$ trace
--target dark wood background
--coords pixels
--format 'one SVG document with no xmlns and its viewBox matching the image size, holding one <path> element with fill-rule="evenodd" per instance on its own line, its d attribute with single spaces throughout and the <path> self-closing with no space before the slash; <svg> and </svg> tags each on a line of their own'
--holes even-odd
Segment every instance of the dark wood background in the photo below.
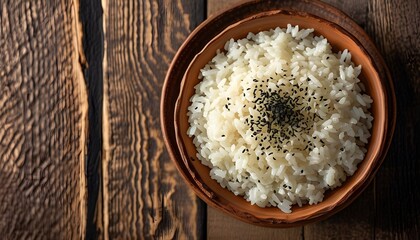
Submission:
<svg viewBox="0 0 420 240">
<path fill-rule="evenodd" d="M 159 100 L 164 77 L 172 58 L 189 33 L 208 16 L 238 1 L 214 0 L 129 0 L 125 1 L 97 0 L 30 1 L 18 0 L 0 0 L 0 239 L 81 239 L 85 238 L 114 239 L 236 239 L 418 239 L 420 234 L 420 161 L 418 140 L 420 115 L 420 3 L 416 0 L 383 0 L 325 1 L 347 13 L 364 29 L 377 45 L 391 71 L 396 91 L 398 112 L 396 130 L 391 148 L 373 183 L 352 205 L 325 221 L 292 229 L 269 229 L 242 223 L 206 206 L 186 186 L 169 158 L 162 140 L 159 119 Z"/>
</svg>

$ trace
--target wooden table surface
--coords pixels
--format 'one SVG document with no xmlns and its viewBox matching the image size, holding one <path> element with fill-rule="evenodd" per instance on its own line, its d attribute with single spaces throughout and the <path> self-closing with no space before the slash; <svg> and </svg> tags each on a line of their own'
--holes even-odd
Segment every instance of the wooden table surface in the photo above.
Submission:
<svg viewBox="0 0 420 240">
<path fill-rule="evenodd" d="M 416 0 L 358 0 L 350 1 L 328 0 L 324 1 L 345 12 L 363 28 L 377 45 L 391 71 L 398 103 L 397 125 L 391 148 L 374 181 L 353 204 L 325 221 L 291 229 L 274 229 L 258 227 L 240 222 L 207 206 L 188 189 L 169 158 L 162 139 L 159 116 L 159 103 L 163 80 L 172 58 L 189 33 L 209 15 L 239 1 L 215 0 L 129 0 L 125 1 L 97 0 L 54 0 L 48 1 L 0 0 L 0 239 L 206 239 L 419 239 L 420 233 L 420 161 L 418 138 L 420 117 L 420 2 Z"/>
</svg>

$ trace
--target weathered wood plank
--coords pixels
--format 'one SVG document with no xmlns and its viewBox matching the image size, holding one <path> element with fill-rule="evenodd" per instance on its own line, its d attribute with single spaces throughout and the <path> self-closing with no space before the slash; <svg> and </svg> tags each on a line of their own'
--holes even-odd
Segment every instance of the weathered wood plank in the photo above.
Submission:
<svg viewBox="0 0 420 240">
<path fill-rule="evenodd" d="M 326 220 L 312 224 L 306 225 L 304 228 L 304 240 L 331 239 L 372 239 L 374 235 L 374 193 L 373 182 L 351 205 Z"/>
<path fill-rule="evenodd" d="M 376 203 L 376 214 L 375 235 L 376 239 L 418 239 L 420 235 L 420 210 L 418 206 L 420 198 L 420 183 L 419 144 L 418 140 L 420 116 L 420 41 L 419 37 L 420 13 L 420 2 L 415 0 L 403 1 L 392 0 L 388 1 L 371 0 L 369 4 L 367 30 L 374 40 L 382 53 L 390 70 L 394 82 L 398 108 L 397 122 L 393 142 L 389 153 L 375 179 Z"/>
<path fill-rule="evenodd" d="M 84 167 L 87 120 L 87 99 L 86 88 L 79 61 L 83 59 L 81 44 L 81 33 L 78 16 L 78 2 L 69 0 L 65 1 L 16 1 L 0 1 L 0 159 L 0 235 L 2 239 L 82 239 L 85 233 L 86 197 Z"/>
<path fill-rule="evenodd" d="M 100 227 L 104 238 L 134 239 L 141 238 L 186 239 L 203 238 L 205 207 L 187 187 L 178 174 L 164 147 L 159 121 L 159 102 L 164 76 L 173 55 L 192 29 L 203 19 L 202 1 L 156 1 L 152 0 L 142 1 L 133 0 L 127 1 L 108 1 L 104 0 L 102 4 L 104 11 L 104 61 L 103 66 L 104 76 L 103 141 L 104 147 L 102 168 L 103 176 L 103 206 L 102 213 L 103 223 Z"/>
<path fill-rule="evenodd" d="M 303 239 L 303 227 L 297 227 L 289 229 L 285 229 L 267 228 L 256 226 L 246 223 L 242 222 L 231 217 L 213 208 L 209 207 L 207 209 L 208 212 L 207 223 L 208 232 L 207 236 L 209 240 L 224 240 L 239 239 L 243 240 L 252 239 L 280 239 L 284 240 L 291 239 L 289 240 Z"/>
<path fill-rule="evenodd" d="M 349 16 L 359 25 L 360 25 L 363 29 L 366 24 L 366 22 L 368 11 L 368 1 L 366 0 L 354 0 L 350 1 L 332 0 L 321 0 L 326 3 L 327 3 L 344 12 Z"/>
<path fill-rule="evenodd" d="M 240 239 L 272 239 L 276 238 L 281 239 L 302 239 L 302 232 L 303 228 L 299 227 L 287 229 L 269 229 L 262 227 L 254 226 L 240 221 L 228 216 L 227 215 L 212 208 L 207 208 L 207 235 L 208 239 L 234 239 L 238 238 L 240 233 Z M 214 0 L 207 0 L 207 12 L 208 16 L 214 13 L 232 5 L 241 2 L 241 0 L 230 1 Z"/>
<path fill-rule="evenodd" d="M 213 14 L 215 14 L 220 11 L 235 4 L 238 4 L 246 1 L 240 0 L 227 1 L 223 0 L 207 0 L 207 15 L 208 17 L 212 15 Z M 248 0 L 250 1 L 252 0 Z"/>
<path fill-rule="evenodd" d="M 373 183 L 350 205 L 350 206 L 328 219 L 318 223 L 308 225 L 304 227 L 304 233 L 305 239 L 371 239 L 374 235 L 374 188 Z M 325 0 L 323 1 L 343 11 L 359 24 L 362 28 L 366 23 L 368 2 L 364 0 L 350 1 Z"/>
</svg>

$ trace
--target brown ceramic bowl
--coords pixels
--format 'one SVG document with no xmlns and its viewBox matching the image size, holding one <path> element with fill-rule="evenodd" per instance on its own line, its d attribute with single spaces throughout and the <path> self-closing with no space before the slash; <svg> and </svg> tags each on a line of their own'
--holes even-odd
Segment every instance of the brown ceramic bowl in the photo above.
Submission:
<svg viewBox="0 0 420 240">
<path fill-rule="evenodd" d="M 209 38 L 205 45 L 193 57 L 185 71 L 182 80 L 179 84 L 180 91 L 173 109 L 169 113 L 164 107 L 168 105 L 165 93 L 162 100 L 162 109 L 167 114 L 174 113 L 174 123 L 175 139 L 165 139 L 168 148 L 173 149 L 177 147 L 178 155 L 171 154 L 172 158 L 186 181 L 201 199 L 208 204 L 221 210 L 241 220 L 259 225 L 278 227 L 289 227 L 303 224 L 319 220 L 331 215 L 351 203 L 366 187 L 382 162 L 390 143 L 395 122 L 395 101 L 390 101 L 389 98 L 394 99 L 392 85 L 389 84 L 386 67 L 380 66 L 385 69 L 385 75 L 378 66 L 377 56 L 373 56 L 365 49 L 364 44 L 353 35 L 340 26 L 310 13 L 288 9 L 277 9 L 255 13 L 231 24 L 219 32 L 216 36 Z M 190 97 L 195 93 L 194 87 L 199 81 L 198 76 L 199 72 L 215 55 L 217 49 L 223 49 L 224 44 L 231 38 L 238 39 L 243 38 L 250 32 L 257 32 L 277 27 L 284 27 L 288 24 L 298 25 L 302 28 L 315 28 L 315 35 L 322 35 L 328 39 L 335 52 L 346 49 L 352 53 L 352 61 L 357 65 L 362 64 L 362 72 L 359 77 L 366 87 L 366 91 L 373 99 L 373 104 L 370 110 L 374 117 L 373 126 L 365 159 L 358 166 L 358 170 L 344 182 L 342 186 L 326 193 L 323 202 L 314 205 L 292 206 L 292 213 L 287 214 L 274 207 L 261 208 L 248 202 L 241 196 L 236 196 L 231 192 L 223 188 L 214 180 L 210 178 L 209 169 L 196 159 L 196 150 L 191 139 L 186 133 L 189 126 L 187 115 Z M 165 115 L 162 121 L 165 137 L 169 137 L 164 126 L 167 122 Z M 165 83 L 164 91 L 168 91 L 165 87 L 169 83 Z M 388 79 L 384 80 L 384 75 Z"/>
</svg>

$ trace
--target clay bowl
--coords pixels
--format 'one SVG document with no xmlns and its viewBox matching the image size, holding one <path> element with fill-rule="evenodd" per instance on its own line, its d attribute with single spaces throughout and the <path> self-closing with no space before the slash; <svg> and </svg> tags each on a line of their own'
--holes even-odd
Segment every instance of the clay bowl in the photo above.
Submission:
<svg viewBox="0 0 420 240">
<path fill-rule="evenodd" d="M 169 105 L 165 91 L 169 91 L 165 82 L 162 104 L 163 117 L 162 122 L 166 144 L 170 150 L 171 156 L 182 176 L 199 197 L 209 205 L 243 221 L 258 225 L 274 227 L 291 227 L 323 219 L 339 211 L 352 202 L 368 185 L 382 162 L 391 140 L 395 122 L 395 104 L 392 85 L 388 77 L 386 66 L 381 65 L 378 69 L 377 56 L 372 56 L 365 48 L 363 43 L 340 26 L 312 14 L 305 12 L 288 9 L 277 9 L 266 11 L 258 12 L 231 24 L 219 32 L 215 37 L 209 38 L 205 45 L 193 57 L 185 71 L 179 86 L 180 91 L 173 109 L 164 109 Z M 186 133 L 189 126 L 187 115 L 190 97 L 194 94 L 194 87 L 199 81 L 198 76 L 199 72 L 215 55 L 217 49 L 223 49 L 224 44 L 231 38 L 237 39 L 244 38 L 248 32 L 257 32 L 277 27 L 284 27 L 288 24 L 298 25 L 302 28 L 315 28 L 315 35 L 322 35 L 328 39 L 335 52 L 346 49 L 352 53 L 352 62 L 363 65 L 361 74 L 359 77 L 366 87 L 366 91 L 373 99 L 371 111 L 374 117 L 373 126 L 365 159 L 358 166 L 358 170 L 344 182 L 342 186 L 326 193 L 323 202 L 314 205 L 294 206 L 291 213 L 287 214 L 274 207 L 261 208 L 248 202 L 240 196 L 236 196 L 228 190 L 223 188 L 214 180 L 210 178 L 209 169 L 196 159 L 196 150 L 191 139 Z M 175 142 L 172 136 L 169 140 L 167 115 L 174 112 L 173 123 L 175 134 Z M 171 68 L 167 75 L 170 77 Z"/>
</svg>

